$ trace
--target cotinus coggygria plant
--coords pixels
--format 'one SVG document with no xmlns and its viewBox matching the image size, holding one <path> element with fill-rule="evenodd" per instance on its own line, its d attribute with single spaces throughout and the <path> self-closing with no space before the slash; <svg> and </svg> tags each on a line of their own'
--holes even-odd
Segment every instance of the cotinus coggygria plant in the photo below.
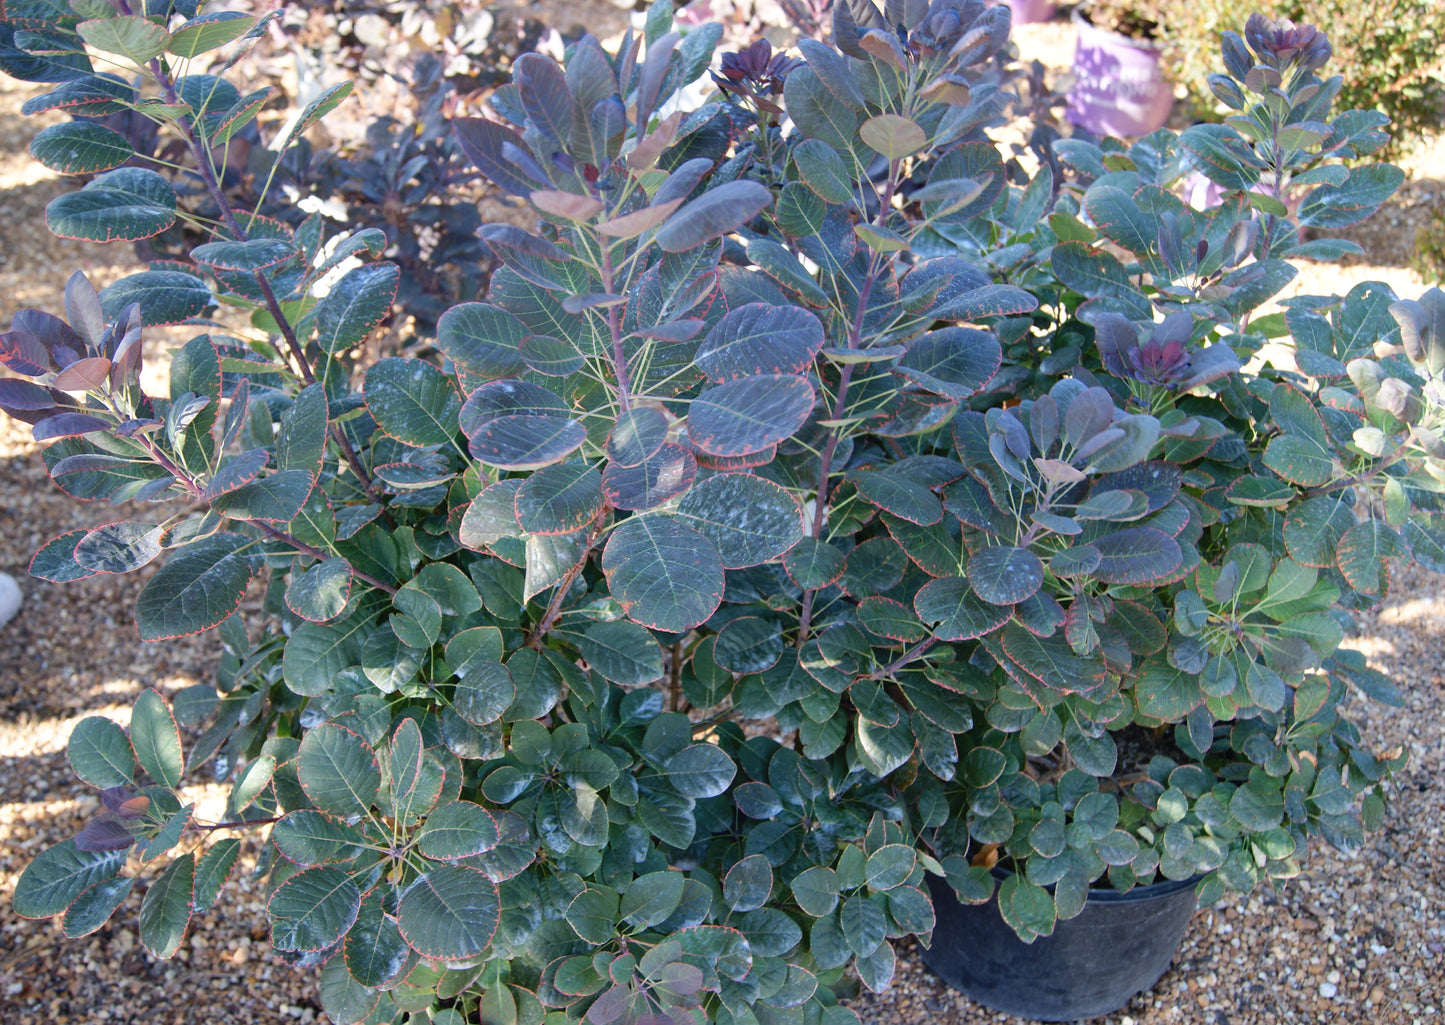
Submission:
<svg viewBox="0 0 1445 1025">
<path fill-rule="evenodd" d="M 74 14 L 7 22 L 9 65 L 56 84 L 48 104 L 137 104 L 185 143 L 193 168 L 152 167 L 83 118 L 41 132 L 33 152 L 55 170 L 93 176 L 46 211 L 52 230 L 98 241 L 143 239 L 184 217 L 171 175 L 198 174 L 222 214 L 208 243 L 96 292 L 78 275 L 66 289 L 66 317 L 23 310 L 3 338 L 0 407 L 33 425 L 53 478 L 77 498 L 147 502 L 154 515 L 61 535 L 37 553 L 31 573 L 57 583 L 164 561 L 140 590 L 134 620 L 146 641 L 215 629 L 224 647 L 216 685 L 137 700 L 128 731 L 99 717 L 76 726 L 70 761 L 108 807 L 80 836 L 37 855 L 16 887 L 17 912 L 93 932 L 147 874 L 140 938 L 162 957 L 177 951 L 191 915 L 213 903 L 240 850 L 220 829 L 269 828 L 261 855 L 274 948 L 321 973 L 322 1000 L 334 1020 L 847 1023 L 848 978 L 882 990 L 894 975 L 893 938 L 932 934 L 929 874 L 971 901 L 990 897 L 995 860 L 1013 867 L 998 898 L 1021 935 L 1046 934 L 1090 885 L 1198 875 L 1203 896 L 1290 873 L 1307 832 L 1348 841 L 1394 761 L 1366 754 L 1334 710 L 1347 683 L 1388 691 L 1341 642 L 1336 610 L 1377 597 L 1388 552 L 1434 559 L 1438 450 L 1436 298 L 1394 308 L 1379 286 L 1250 319 L 1286 281 L 1297 240 L 1280 190 L 1309 187 L 1299 211 L 1325 228 L 1378 207 L 1399 172 L 1323 159 L 1364 155 L 1378 125 L 1348 114 L 1326 123 L 1332 85 L 1286 71 L 1243 75 L 1267 94 L 1230 131 L 1058 148 L 1068 180 L 1006 164 L 984 132 L 1009 106 L 994 59 L 1008 40 L 1008 11 L 976 0 L 837 5 L 832 47 L 802 39 L 799 59 L 754 48 L 722 59 L 718 96 L 687 112 L 678 98 L 712 63 L 718 26 L 674 33 L 666 0 L 612 53 L 585 36 L 559 62 L 526 54 L 483 116 L 454 122 L 456 145 L 495 187 L 531 205 L 537 228 L 489 224 L 480 233 L 499 263 L 486 294 L 437 318 L 438 363 L 393 357 L 355 368 L 349 355 L 392 313 L 398 277 L 375 230 L 328 237 L 318 215 L 288 225 L 231 206 L 216 180 L 214 139 L 257 109 L 204 107 L 229 59 L 262 31 L 248 16 L 178 4 L 77 3 Z M 166 323 L 195 329 L 171 360 L 169 398 L 138 385 L 142 331 Z M 209 764 L 233 789 L 221 822 L 197 822 L 180 788 L 184 770 Z M 1198 163 L 1229 192 L 1216 211 L 1192 212 L 1163 188 Z M 1115 777 L 1117 732 L 1162 743 L 1146 778 Z M 321 95 L 270 148 L 280 153 L 348 92 L 347 83 Z M 115 64 L 145 85 L 128 100 L 106 91 Z M 255 586 L 264 614 L 234 614 Z M 184 759 L 180 725 L 201 727 Z"/>
</svg>

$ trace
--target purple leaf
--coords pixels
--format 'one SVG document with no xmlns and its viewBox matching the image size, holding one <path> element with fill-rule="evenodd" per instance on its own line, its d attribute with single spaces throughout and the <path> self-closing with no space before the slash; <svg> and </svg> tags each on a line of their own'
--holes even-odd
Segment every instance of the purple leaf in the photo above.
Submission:
<svg viewBox="0 0 1445 1025">
<path fill-rule="evenodd" d="M 108 429 L 113 425 L 108 421 L 82 413 L 63 412 L 47 418 L 34 426 L 32 433 L 35 441 L 44 441 L 59 438 L 84 435 Z"/>
<path fill-rule="evenodd" d="M 28 332 L 17 329 L 11 332 L 0 335 L 0 362 L 13 372 L 32 377 L 40 376 L 49 370 L 49 356 L 41 342 Z"/>
</svg>

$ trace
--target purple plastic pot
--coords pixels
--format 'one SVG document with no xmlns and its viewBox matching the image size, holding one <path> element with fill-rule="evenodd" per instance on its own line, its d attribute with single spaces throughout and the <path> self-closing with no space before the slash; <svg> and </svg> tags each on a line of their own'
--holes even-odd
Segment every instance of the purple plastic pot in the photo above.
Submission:
<svg viewBox="0 0 1445 1025">
<path fill-rule="evenodd" d="M 1057 12 L 1057 5 L 1049 0 L 1007 0 L 1007 5 L 1011 8 L 1012 24 L 1027 24 L 1047 22 L 1053 19 Z"/>
<path fill-rule="evenodd" d="M 1076 79 L 1069 91 L 1066 115 L 1069 121 L 1097 135 L 1142 136 L 1166 124 L 1173 102 L 1173 91 L 1160 66 L 1162 47 L 1156 43 L 1132 39 L 1094 26 L 1075 11 L 1072 18 L 1078 32 L 1073 71 Z"/>
</svg>

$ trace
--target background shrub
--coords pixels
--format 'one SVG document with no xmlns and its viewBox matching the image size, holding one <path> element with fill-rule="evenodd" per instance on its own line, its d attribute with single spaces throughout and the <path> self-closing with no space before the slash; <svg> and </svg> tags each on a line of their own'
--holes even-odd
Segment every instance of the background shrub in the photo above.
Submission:
<svg viewBox="0 0 1445 1025">
<path fill-rule="evenodd" d="M 1335 52 L 1329 70 L 1345 79 L 1338 101 L 1340 109 L 1377 109 L 1391 117 L 1394 142 L 1438 130 L 1445 121 L 1445 64 L 1442 60 L 1442 47 L 1445 43 L 1445 6 L 1431 0 L 1378 0 L 1364 4 L 1354 0 L 1291 0 L 1271 5 L 1273 15 L 1322 26 L 1328 33 Z M 1261 6 L 1254 0 L 1153 0 L 1157 18 L 1172 46 L 1173 80 L 1187 84 L 1196 105 L 1206 110 L 1216 105 L 1204 90 L 1206 75 L 1218 70 L 1218 39 L 1223 30 L 1241 31 L 1250 13 Z"/>
</svg>

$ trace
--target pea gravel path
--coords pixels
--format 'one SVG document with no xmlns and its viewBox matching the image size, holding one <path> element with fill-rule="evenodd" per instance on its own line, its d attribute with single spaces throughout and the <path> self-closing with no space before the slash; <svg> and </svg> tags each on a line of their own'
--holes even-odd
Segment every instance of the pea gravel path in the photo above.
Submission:
<svg viewBox="0 0 1445 1025">
<path fill-rule="evenodd" d="M 33 549 L 58 532 L 127 515 L 123 510 L 77 505 L 49 484 L 28 433 L 0 423 L 0 570 L 20 579 L 26 597 L 19 617 L 0 630 L 0 1021 L 8 1025 L 67 1025 L 98 1022 L 156 1025 L 283 1023 L 324 1020 L 316 1001 L 315 975 L 294 973 L 268 952 L 262 894 L 240 871 L 220 910 L 200 917 L 175 960 L 159 963 L 140 949 L 134 928 L 140 894 L 134 895 L 105 929 L 81 941 L 67 941 L 55 923 L 21 921 L 9 909 L 15 878 L 37 850 L 75 833 L 97 804 L 93 793 L 73 779 L 64 760 L 65 741 L 76 720 L 91 713 L 122 717 L 141 688 L 151 685 L 168 694 L 209 674 L 212 660 L 205 642 L 142 644 L 127 612 L 140 580 L 105 576 L 58 588 L 28 578 L 24 572 Z M 1434 1023 L 1445 1005 L 1445 676 L 1445 580 L 1407 569 L 1398 575 L 1392 595 L 1352 642 L 1402 686 L 1408 707 L 1390 710 L 1361 702 L 1351 709 L 1374 749 L 1404 744 L 1412 755 L 1384 829 L 1353 859 L 1319 850 L 1303 876 L 1274 892 L 1222 903 L 1196 914 L 1175 965 L 1154 990 L 1105 1020 L 1112 1025 L 1275 1025 L 1279 1023 Z M 100 285 L 133 270 L 127 250 L 56 241 L 41 227 L 43 206 L 62 187 L 24 153 L 27 140 L 47 122 L 17 115 L 27 90 L 0 76 L 0 326 L 22 305 L 60 310 L 64 277 L 80 266 Z M 1291 292 L 1342 291 L 1364 277 L 1379 277 L 1413 298 L 1423 285 L 1407 264 L 1415 225 L 1440 196 L 1438 143 L 1407 161 L 1413 175 L 1403 200 L 1382 211 L 1358 236 L 1382 266 L 1307 268 Z M 892 991 L 856 1004 L 868 1025 L 951 1025 L 1018 1021 L 983 1009 L 940 985 L 906 949 Z M 1067 22 L 1016 31 L 1025 55 L 1059 66 L 1073 45 Z M 214 810 L 225 800 L 221 787 L 197 786 L 192 797 Z M 154 335 L 146 360 L 163 362 L 165 338 Z"/>
</svg>

